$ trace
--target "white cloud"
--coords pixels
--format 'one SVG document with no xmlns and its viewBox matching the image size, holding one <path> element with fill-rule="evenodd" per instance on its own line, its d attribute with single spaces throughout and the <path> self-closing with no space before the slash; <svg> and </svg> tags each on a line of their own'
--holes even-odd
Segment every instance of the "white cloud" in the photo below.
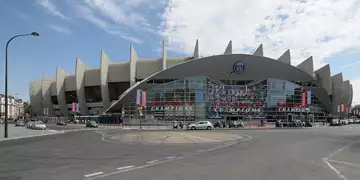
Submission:
<svg viewBox="0 0 360 180">
<path fill-rule="evenodd" d="M 53 15 L 54 16 L 60 17 L 60 18 L 65 20 L 69 18 L 67 17 L 57 9 L 57 7 L 49 0 L 36 0 L 36 3 L 40 5 L 47 10 L 48 13 Z"/>
<path fill-rule="evenodd" d="M 342 67 L 341 65 L 341 68 L 345 68 L 358 65 L 360 64 L 360 61 L 356 61 L 358 62 L 355 62 L 343 65 Z"/>
<path fill-rule="evenodd" d="M 62 26 L 51 24 L 53 25 L 49 25 L 49 27 L 58 32 L 61 33 L 69 35 L 72 34 L 71 30 L 69 28 Z"/>
<path fill-rule="evenodd" d="M 314 63 L 315 69 L 319 68 L 324 65 L 324 58 L 341 52 L 348 49 L 360 48 L 360 25 L 359 0 L 273 0 L 269 1 L 257 0 L 248 1 L 244 0 L 170 0 L 162 17 L 163 21 L 160 32 L 163 36 L 168 37 L 169 45 L 181 52 L 192 53 L 195 44 L 195 40 L 199 38 L 200 48 L 200 52 L 204 55 L 211 55 L 215 53 L 223 53 L 229 40 L 233 40 L 233 48 L 235 52 L 245 52 L 249 53 L 249 49 L 255 49 L 259 44 L 263 44 L 265 56 L 277 58 L 287 49 L 291 49 L 292 62 L 295 66 L 310 56 L 314 56 Z"/>
<path fill-rule="evenodd" d="M 120 37 L 126 40 L 128 40 L 139 44 L 143 42 L 141 40 L 137 38 L 126 34 L 122 32 L 123 31 L 116 26 L 111 23 L 110 23 L 103 18 L 96 15 L 96 12 L 87 6 L 83 5 L 77 5 L 77 9 L 80 16 L 82 18 L 100 28 L 113 35 L 119 36 Z"/>
</svg>

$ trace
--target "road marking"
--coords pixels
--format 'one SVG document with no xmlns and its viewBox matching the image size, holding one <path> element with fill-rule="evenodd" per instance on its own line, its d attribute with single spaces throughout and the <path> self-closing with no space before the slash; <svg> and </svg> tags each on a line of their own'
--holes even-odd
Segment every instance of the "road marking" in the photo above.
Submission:
<svg viewBox="0 0 360 180">
<path fill-rule="evenodd" d="M 84 175 L 84 177 L 91 177 L 104 174 L 103 172 L 95 172 L 97 173 L 93 173 Z"/>
<path fill-rule="evenodd" d="M 176 157 L 174 156 L 168 156 L 170 157 L 166 157 L 166 159 L 172 159 Z"/>
<path fill-rule="evenodd" d="M 331 165 L 329 158 L 334 156 L 335 155 L 339 153 L 348 147 L 355 142 L 355 140 L 359 137 L 353 137 L 350 141 L 349 143 L 335 151 L 331 153 L 327 156 L 323 158 L 324 163 L 337 174 L 340 179 L 346 180 L 348 179 L 333 166 Z"/>
<path fill-rule="evenodd" d="M 328 161 L 340 164 L 346 164 L 344 165 L 354 166 L 358 168 L 360 168 L 360 164 L 353 163 L 341 161 L 331 160 L 326 160 Z"/>
<path fill-rule="evenodd" d="M 333 166 L 328 162 L 328 158 L 323 158 L 324 163 L 328 165 L 329 168 L 330 166 L 330 170 L 331 169 L 337 174 L 340 179 L 346 180 L 348 179 Z"/>
<path fill-rule="evenodd" d="M 141 166 L 139 166 L 132 168 L 125 169 L 104 174 L 97 176 L 92 177 L 87 180 L 92 180 L 99 179 L 115 175 L 126 172 L 135 170 L 142 169 L 147 167 L 154 166 L 160 164 L 166 163 L 168 162 L 177 160 L 196 155 L 201 154 L 200 152 L 196 152 L 198 153 L 194 153 L 175 158 L 175 157 L 173 158 L 161 161 L 156 160 L 156 162 L 150 164 L 146 164 Z M 229 143 L 217 148 L 211 150 L 214 150 L 227 147 L 238 144 L 236 143 Z M 241 135 L 247 137 L 246 139 L 242 139 L 237 142 L 242 142 L 247 141 L 252 139 L 252 137 L 248 135 Z M 203 152 L 202 153 L 208 152 L 210 151 L 209 149 Z"/>
<path fill-rule="evenodd" d="M 117 168 L 117 170 L 122 170 L 132 168 L 136 166 L 131 166 L 133 165 L 129 166 L 126 166 Z"/>
<path fill-rule="evenodd" d="M 203 152 L 205 150 L 197 150 L 197 152 Z"/>
<path fill-rule="evenodd" d="M 155 160 L 146 162 L 148 164 L 152 164 L 158 162 L 160 160 Z"/>
</svg>

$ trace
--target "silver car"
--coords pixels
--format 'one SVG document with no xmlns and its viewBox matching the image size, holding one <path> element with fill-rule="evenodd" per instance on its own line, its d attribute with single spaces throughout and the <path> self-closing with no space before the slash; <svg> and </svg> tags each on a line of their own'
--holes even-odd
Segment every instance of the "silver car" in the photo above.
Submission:
<svg viewBox="0 0 360 180">
<path fill-rule="evenodd" d="M 27 127 L 25 128 L 32 129 L 35 122 L 36 121 L 28 121 L 25 126 Z"/>
<path fill-rule="evenodd" d="M 209 121 L 201 121 L 191 124 L 188 125 L 187 128 L 192 130 L 203 129 L 210 130 L 214 128 L 213 124 Z"/>
<path fill-rule="evenodd" d="M 35 122 L 32 126 L 32 129 L 39 130 L 46 130 L 46 124 L 41 121 L 39 121 Z"/>
</svg>

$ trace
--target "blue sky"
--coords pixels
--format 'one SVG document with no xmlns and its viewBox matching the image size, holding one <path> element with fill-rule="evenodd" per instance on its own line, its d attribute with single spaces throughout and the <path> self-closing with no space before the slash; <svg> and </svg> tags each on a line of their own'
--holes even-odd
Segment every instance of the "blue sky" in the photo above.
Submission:
<svg viewBox="0 0 360 180">
<path fill-rule="evenodd" d="M 9 51 L 9 93 L 19 93 L 19 97 L 28 100 L 28 87 L 31 80 L 41 78 L 43 74 L 54 77 L 57 65 L 69 72 L 75 73 L 75 58 L 79 58 L 93 68 L 99 67 L 101 50 L 105 51 L 113 62 L 128 61 L 129 57 L 129 46 L 133 44 L 140 58 L 151 58 L 160 56 L 161 40 L 167 40 L 168 52 L 169 56 L 179 56 L 188 55 L 192 53 L 196 39 L 200 41 L 200 52 L 203 56 L 223 53 L 229 40 L 233 40 L 233 51 L 241 53 L 251 53 L 259 44 L 263 44 L 265 56 L 276 58 L 289 48 L 291 52 L 293 65 L 298 64 L 310 55 L 314 56 L 316 70 L 329 62 L 331 66 L 332 75 L 342 71 L 345 79 L 350 79 L 356 88 L 354 92 L 360 90 L 360 76 L 359 72 L 360 62 L 360 49 L 359 20 L 359 2 L 352 0 L 345 0 L 338 2 L 331 2 L 328 8 L 314 2 L 279 0 L 268 2 L 256 0 L 252 3 L 248 1 L 235 0 L 219 1 L 213 0 L 208 2 L 201 0 L 186 1 L 180 0 L 121 0 L 13 0 L 1 2 L 0 10 L 0 20 L 2 24 L 0 31 L 0 41 L 4 47 L 7 40 L 14 35 L 35 31 L 40 33 L 40 37 L 22 37 L 15 40 L 11 43 Z M 0 78 L 0 92 L 4 92 L 4 78 Z M 4 54 L 0 53 L 0 59 L 4 60 Z M 4 74 L 4 68 L 0 68 L 0 73 Z M 360 104 L 360 96 L 356 97 Z M 335 12 L 337 18 L 332 17 Z"/>
</svg>

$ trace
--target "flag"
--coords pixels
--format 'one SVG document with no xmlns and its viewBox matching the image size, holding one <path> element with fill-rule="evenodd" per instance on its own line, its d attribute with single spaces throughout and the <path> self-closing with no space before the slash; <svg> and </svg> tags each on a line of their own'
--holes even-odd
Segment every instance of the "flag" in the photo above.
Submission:
<svg viewBox="0 0 360 180">
<path fill-rule="evenodd" d="M 345 108 L 344 110 L 344 104 L 341 104 L 341 112 L 344 112 Z"/>
<path fill-rule="evenodd" d="M 302 92 L 302 95 L 301 106 L 305 107 L 306 103 L 306 93 L 304 92 Z"/>
<path fill-rule="evenodd" d="M 76 112 L 79 112 L 79 103 L 77 103 L 76 106 Z"/>
<path fill-rule="evenodd" d="M 311 95 L 312 95 L 311 91 L 307 91 L 307 104 L 310 105 L 311 103 Z"/>
<path fill-rule="evenodd" d="M 136 104 L 139 105 L 141 104 L 141 90 L 139 89 L 137 89 L 136 100 Z"/>
<path fill-rule="evenodd" d="M 346 108 L 346 113 L 348 113 L 349 112 L 349 108 Z"/>
<path fill-rule="evenodd" d="M 340 105 L 338 105 L 337 110 L 337 112 L 340 112 Z"/>
<path fill-rule="evenodd" d="M 44 108 L 44 114 L 47 115 L 48 113 L 48 108 Z"/>
<path fill-rule="evenodd" d="M 142 98 L 141 96 L 142 102 L 141 100 L 142 107 L 146 107 L 146 91 L 142 91 Z"/>
</svg>

